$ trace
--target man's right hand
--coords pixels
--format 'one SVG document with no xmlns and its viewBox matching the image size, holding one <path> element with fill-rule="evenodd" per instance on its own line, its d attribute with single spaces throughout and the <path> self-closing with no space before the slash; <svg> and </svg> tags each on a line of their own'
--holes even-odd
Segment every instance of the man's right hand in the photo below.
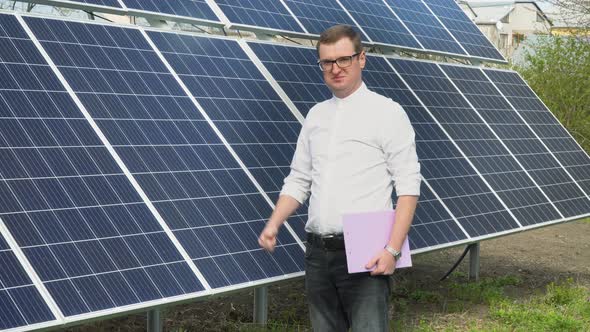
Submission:
<svg viewBox="0 0 590 332">
<path fill-rule="evenodd" d="M 276 244 L 276 237 L 278 233 L 278 227 L 275 225 L 269 222 L 265 227 L 261 233 L 258 241 L 260 246 L 266 250 L 272 252 L 273 252 Z"/>
</svg>

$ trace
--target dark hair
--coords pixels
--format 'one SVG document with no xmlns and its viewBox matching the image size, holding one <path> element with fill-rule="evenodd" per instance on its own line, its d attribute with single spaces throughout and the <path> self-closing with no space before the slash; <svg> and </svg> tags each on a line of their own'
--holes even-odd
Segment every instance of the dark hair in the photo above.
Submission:
<svg viewBox="0 0 590 332">
<path fill-rule="evenodd" d="M 363 50 L 361 42 L 361 38 L 359 33 L 350 26 L 346 25 L 335 25 L 323 31 L 320 35 L 320 38 L 316 46 L 317 53 L 319 54 L 320 44 L 333 44 L 337 42 L 343 38 L 349 38 L 354 46 L 355 52 L 359 53 Z"/>
</svg>

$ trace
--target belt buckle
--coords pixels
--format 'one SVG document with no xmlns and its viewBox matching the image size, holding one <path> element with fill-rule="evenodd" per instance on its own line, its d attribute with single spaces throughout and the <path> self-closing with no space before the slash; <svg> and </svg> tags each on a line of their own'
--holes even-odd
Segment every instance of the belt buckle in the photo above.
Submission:
<svg viewBox="0 0 590 332">
<path fill-rule="evenodd" d="M 334 234 L 328 234 L 330 235 L 323 236 L 322 239 L 322 245 L 325 250 L 335 250 L 336 244 L 336 235 Z"/>
</svg>

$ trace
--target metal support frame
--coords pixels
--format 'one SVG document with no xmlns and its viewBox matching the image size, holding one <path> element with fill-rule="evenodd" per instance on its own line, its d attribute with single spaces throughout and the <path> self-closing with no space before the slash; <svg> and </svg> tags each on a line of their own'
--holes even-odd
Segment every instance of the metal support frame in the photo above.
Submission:
<svg viewBox="0 0 590 332">
<path fill-rule="evenodd" d="M 480 269 L 480 242 L 478 242 L 473 244 L 469 251 L 469 279 L 473 281 L 479 281 Z"/>
<path fill-rule="evenodd" d="M 255 289 L 254 299 L 254 303 L 253 318 L 255 324 L 266 325 L 268 320 L 268 288 L 268 286 L 260 287 Z"/>
<path fill-rule="evenodd" d="M 163 321 L 161 311 L 158 309 L 154 309 L 147 312 L 147 332 L 162 332 L 163 330 Z"/>
<path fill-rule="evenodd" d="M 165 29 L 168 28 L 168 24 L 166 21 L 166 20 L 159 19 L 155 19 L 150 17 L 151 18 L 146 18 L 146 19 L 150 26 L 157 28 Z"/>
</svg>

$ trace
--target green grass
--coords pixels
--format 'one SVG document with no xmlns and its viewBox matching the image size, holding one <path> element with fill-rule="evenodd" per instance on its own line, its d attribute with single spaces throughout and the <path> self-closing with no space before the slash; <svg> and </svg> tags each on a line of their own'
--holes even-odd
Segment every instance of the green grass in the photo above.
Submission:
<svg viewBox="0 0 590 332">
<path fill-rule="evenodd" d="M 584 287 L 575 284 L 570 279 L 561 283 L 552 283 L 546 286 L 546 294 L 534 297 L 527 301 L 521 302 L 507 299 L 494 304 L 490 309 L 490 316 L 504 325 L 512 327 L 516 331 L 590 331 L 590 292 Z"/>
<path fill-rule="evenodd" d="M 449 288 L 450 292 L 449 297 L 454 300 L 465 301 L 478 304 L 480 303 L 491 304 L 501 300 L 504 296 L 504 288 L 507 286 L 517 286 L 522 282 L 518 277 L 509 275 L 495 278 L 485 278 L 478 282 L 452 282 Z"/>
</svg>

